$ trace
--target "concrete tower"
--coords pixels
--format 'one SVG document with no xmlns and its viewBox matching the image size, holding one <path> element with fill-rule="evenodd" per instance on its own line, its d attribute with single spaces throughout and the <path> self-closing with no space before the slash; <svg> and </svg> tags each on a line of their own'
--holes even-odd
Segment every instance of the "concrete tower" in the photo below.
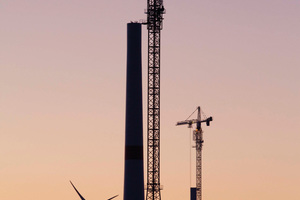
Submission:
<svg viewBox="0 0 300 200">
<path fill-rule="evenodd" d="M 141 23 L 127 23 L 127 71 L 126 94 L 126 110 L 125 145 L 125 165 L 124 188 L 124 200 L 144 200 L 144 177 L 143 154 L 143 127 L 142 94 L 142 85 L 141 52 Z"/>
</svg>

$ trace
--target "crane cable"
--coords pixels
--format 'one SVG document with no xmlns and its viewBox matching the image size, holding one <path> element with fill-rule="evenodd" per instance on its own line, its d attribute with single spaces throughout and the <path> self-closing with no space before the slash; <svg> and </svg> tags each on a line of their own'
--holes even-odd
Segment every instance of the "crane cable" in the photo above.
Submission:
<svg viewBox="0 0 300 200">
<path fill-rule="evenodd" d="M 190 157 L 189 155 L 190 163 L 190 189 L 192 186 L 191 174 L 192 172 L 192 162 L 191 158 L 192 150 L 192 130 L 191 132 L 192 128 L 191 126 L 190 131 L 190 143 L 189 141 L 190 145 L 189 143 L 190 147 Z"/>
<path fill-rule="evenodd" d="M 186 119 L 187 121 L 197 110 L 197 109 Z"/>
<path fill-rule="evenodd" d="M 207 120 L 207 117 L 205 113 L 204 113 L 202 109 L 201 108 L 201 113 L 205 120 L 206 118 Z M 198 108 L 197 107 L 195 111 L 192 111 L 194 112 L 190 115 L 189 116 L 186 120 L 187 120 L 196 112 Z"/>
</svg>

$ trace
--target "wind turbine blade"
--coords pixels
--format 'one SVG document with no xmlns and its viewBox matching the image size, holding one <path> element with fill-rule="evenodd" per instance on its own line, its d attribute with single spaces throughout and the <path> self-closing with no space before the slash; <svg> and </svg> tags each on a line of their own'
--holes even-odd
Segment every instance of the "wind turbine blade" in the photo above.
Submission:
<svg viewBox="0 0 300 200">
<path fill-rule="evenodd" d="M 81 200 L 86 200 L 84 198 L 78 191 L 71 181 L 70 182 L 71 184 L 79 196 L 80 196 Z"/>
<path fill-rule="evenodd" d="M 107 200 L 110 200 L 118 196 L 119 195 L 116 195 L 112 197 Z"/>
</svg>

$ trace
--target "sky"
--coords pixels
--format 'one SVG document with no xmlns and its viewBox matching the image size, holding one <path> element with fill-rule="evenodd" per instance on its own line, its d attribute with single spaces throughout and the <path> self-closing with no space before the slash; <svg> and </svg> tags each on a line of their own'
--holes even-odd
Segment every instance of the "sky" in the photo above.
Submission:
<svg viewBox="0 0 300 200">
<path fill-rule="evenodd" d="M 204 127 L 203 168 L 203 200 L 279 200 L 283 199 L 300 200 L 300 122 L 300 39 L 300 0 L 200 0 L 170 1 L 164 0 L 166 11 L 161 43 L 161 169 L 162 199 L 189 200 L 189 188 L 194 185 L 194 170 L 190 181 L 190 166 L 194 166 L 195 160 L 193 148 L 190 162 L 190 130 L 186 127 L 176 127 L 175 122 L 185 120 L 199 105 L 207 116 L 214 116 L 210 127 Z M 53 0 L 47 1 L 27 0 L 3 0 L 0 6 L 0 199 L 15 200 L 30 199 L 35 200 L 66 199 L 79 199 L 68 181 L 71 180 L 87 200 L 106 199 L 116 194 L 120 195 L 117 199 L 123 199 L 124 164 L 126 55 L 126 23 L 146 18 L 144 11 L 147 1 L 133 0 L 128 1 L 116 0 L 105 1 Z M 147 29 L 143 27 L 143 58 L 144 122 L 146 122 L 147 50 Z M 143 134 L 146 140 L 146 123 Z"/>
</svg>

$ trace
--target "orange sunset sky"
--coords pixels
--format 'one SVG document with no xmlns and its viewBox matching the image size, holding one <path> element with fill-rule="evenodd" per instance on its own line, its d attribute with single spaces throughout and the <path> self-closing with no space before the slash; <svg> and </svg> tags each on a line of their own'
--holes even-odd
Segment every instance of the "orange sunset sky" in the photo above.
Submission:
<svg viewBox="0 0 300 200">
<path fill-rule="evenodd" d="M 190 174 L 190 163 L 189 128 L 175 126 L 176 122 L 187 118 L 199 105 L 207 115 L 215 117 L 210 127 L 204 127 L 203 172 L 203 200 L 300 200 L 300 194 L 300 42 L 300 0 L 172 0 L 164 0 L 166 12 L 162 33 L 161 90 L 161 166 L 162 200 L 189 200 Z M 72 200 L 79 199 L 68 181 L 71 180 L 87 200 L 106 199 L 116 194 L 121 195 L 115 199 L 123 199 L 125 118 L 126 44 L 126 23 L 146 18 L 145 11 L 147 0 L 85 0 L 50 0 L 46 1 L 30 0 L 2 0 L 0 7 L 0 200 L 50 200 L 57 199 Z M 147 29 L 143 26 L 143 59 L 144 121 L 146 123 L 147 49 Z M 146 139 L 146 128 L 143 133 Z"/>
</svg>

